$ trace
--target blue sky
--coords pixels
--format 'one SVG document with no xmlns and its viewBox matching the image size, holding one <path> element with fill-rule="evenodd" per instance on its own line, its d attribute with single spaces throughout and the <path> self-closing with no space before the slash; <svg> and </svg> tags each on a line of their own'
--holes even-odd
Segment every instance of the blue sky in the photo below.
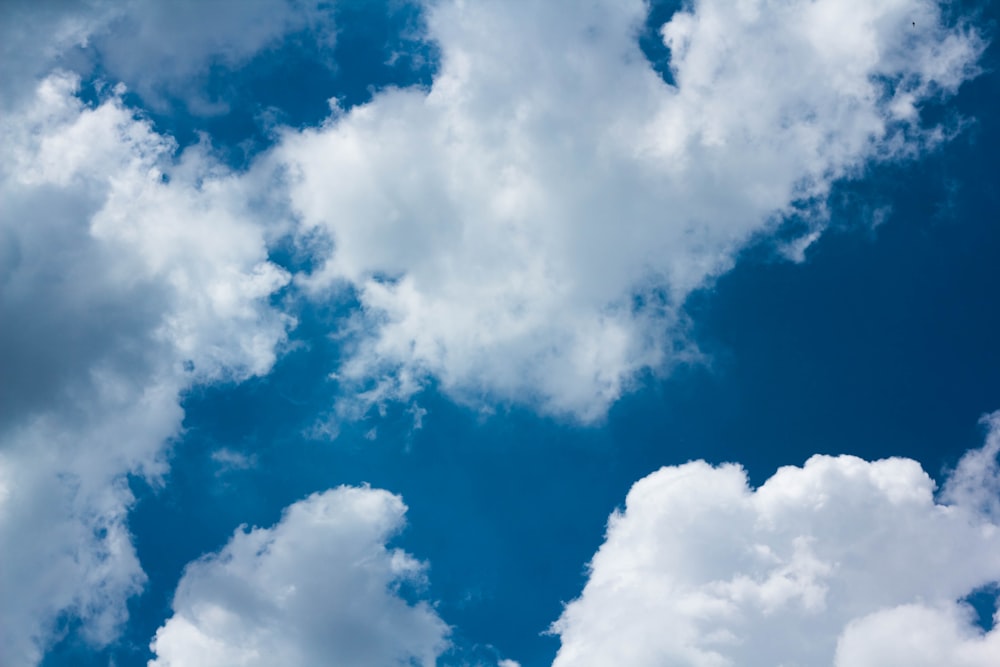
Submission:
<svg viewBox="0 0 1000 667">
<path fill-rule="evenodd" d="M 994 627 L 1000 566 L 1000 359 L 996 343 L 1000 203 L 994 157 L 1000 149 L 995 3 L 916 0 L 769 2 L 426 3 L 289 0 L 162 4 L 135 2 L 8 2 L 0 12 L 0 151 L 0 653 L 0 665 L 487 665 L 992 665 L 1000 647 Z"/>
</svg>

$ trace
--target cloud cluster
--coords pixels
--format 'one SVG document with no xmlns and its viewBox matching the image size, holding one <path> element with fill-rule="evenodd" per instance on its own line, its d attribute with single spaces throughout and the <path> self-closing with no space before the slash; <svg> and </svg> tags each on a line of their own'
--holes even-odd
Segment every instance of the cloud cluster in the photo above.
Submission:
<svg viewBox="0 0 1000 667">
<path fill-rule="evenodd" d="M 125 521 L 133 500 L 125 475 L 138 473 L 155 482 L 164 471 L 163 446 L 180 432 L 182 392 L 195 383 L 238 379 L 267 372 L 292 320 L 270 307 L 268 300 L 290 277 L 267 261 L 269 240 L 276 232 L 266 196 L 270 177 L 236 176 L 219 167 L 207 146 L 194 146 L 178 156 L 175 143 L 121 103 L 121 87 L 103 91 L 103 101 L 88 106 L 78 98 L 79 76 L 91 74 L 95 56 L 112 76 L 155 93 L 194 79 L 215 63 L 235 68 L 286 32 L 308 25 L 319 5 L 280 0 L 259 2 L 215 26 L 193 20 L 178 40 L 181 25 L 164 20 L 160 3 L 92 0 L 41 3 L 13 0 L 0 4 L 0 256 L 0 470 L 0 541 L 6 546 L 0 576 L 0 663 L 17 667 L 36 664 L 56 635 L 58 618 L 81 620 L 83 635 L 99 646 L 114 639 L 127 614 L 125 603 L 145 582 Z M 190 19 L 207 9 L 202 2 L 171 6 L 171 16 Z M 225 14 L 230 3 L 211 3 L 210 10 Z M 250 30 L 241 17 L 251 18 L 260 27 Z"/>
<path fill-rule="evenodd" d="M 159 134 L 112 95 L 100 104 L 87 106 L 76 97 L 77 78 L 56 73 L 42 80 L 20 106 L 0 119 L 0 283 L 0 435 L 0 541 L 7 546 L 0 575 L 0 663 L 15 666 L 36 664 L 53 637 L 56 619 L 67 616 L 81 619 L 85 635 L 99 645 L 112 640 L 126 615 L 125 602 L 145 581 L 125 521 L 132 498 L 125 477 L 130 472 L 155 480 L 165 470 L 161 450 L 181 425 L 180 394 L 193 383 L 240 379 L 268 371 L 292 321 L 269 305 L 269 297 L 289 281 L 289 275 L 267 261 L 271 226 L 261 217 L 267 206 L 255 193 L 267 189 L 250 174 L 237 178 L 217 165 L 207 149 L 198 145 L 177 156 L 174 141 Z"/>
<path fill-rule="evenodd" d="M 204 667 L 295 665 L 347 665 L 379 667 L 421 665 L 431 667 L 446 647 L 449 629 L 427 602 L 408 603 L 399 587 L 422 584 L 425 566 L 403 551 L 386 547 L 386 542 L 402 528 L 406 508 L 399 497 L 385 491 L 366 488 L 342 487 L 309 497 L 288 507 L 275 527 L 238 530 L 223 549 L 187 566 L 173 602 L 174 614 L 158 631 L 151 647 L 157 656 L 150 667 Z"/>
<path fill-rule="evenodd" d="M 913 157 L 945 136 L 945 129 L 921 125 L 920 104 L 952 93 L 972 74 L 982 43 L 971 29 L 946 25 L 937 4 L 928 0 L 791 2 L 787 3 L 696 1 L 662 27 L 676 87 L 660 79 L 638 48 L 637 33 L 647 9 L 640 0 L 583 3 L 441 2 L 429 7 L 428 36 L 440 45 L 441 65 L 430 90 L 387 90 L 365 105 L 334 115 L 321 128 L 285 134 L 271 157 L 292 175 L 291 200 L 306 233 L 326 234 L 334 249 L 317 257 L 323 267 L 301 281 L 320 294 L 348 286 L 356 292 L 364 311 L 355 353 L 338 373 L 373 401 L 410 396 L 429 376 L 456 399 L 478 405 L 515 400 L 585 421 L 599 418 L 644 369 L 665 369 L 685 354 L 682 307 L 686 295 L 729 267 L 738 249 L 788 216 L 800 216 L 812 226 L 808 240 L 822 227 L 825 196 L 835 180 L 859 174 L 871 161 Z"/>
<path fill-rule="evenodd" d="M 682 354 L 683 300 L 693 290 L 726 269 L 747 239 L 794 213 L 822 226 L 822 202 L 833 180 L 857 173 L 871 160 L 912 157 L 945 134 L 920 124 L 919 104 L 954 91 L 969 75 L 982 44 L 974 31 L 944 24 L 937 4 L 926 0 L 791 2 L 764 12 L 763 3 L 698 0 L 664 26 L 676 87 L 658 78 L 637 47 L 636 32 L 647 10 L 641 0 L 580 3 L 439 2 L 428 8 L 429 35 L 441 47 L 441 68 L 429 90 L 388 90 L 361 107 L 335 113 L 321 128 L 286 132 L 249 170 L 236 174 L 219 165 L 206 142 L 183 151 L 122 102 L 123 88 L 111 84 L 92 105 L 80 101 L 78 72 L 89 74 L 96 56 L 106 71 L 154 99 L 159 94 L 198 95 L 184 87 L 214 65 L 237 68 L 293 31 L 309 30 L 315 39 L 331 39 L 327 2 L 264 0 L 234 13 L 229 3 L 183 3 L 164 16 L 161 2 L 0 2 L 0 369 L 0 544 L 9 545 L 0 574 L 0 663 L 17 667 L 38 663 L 63 617 L 75 618 L 96 644 L 111 642 L 144 578 L 127 530 L 128 474 L 162 476 L 164 444 L 180 432 L 182 392 L 195 384 L 267 374 L 293 322 L 271 302 L 293 278 L 267 259 L 277 237 L 330 238 L 332 252 L 316 251 L 317 270 L 295 277 L 317 299 L 347 288 L 361 301 L 352 353 L 339 374 L 367 402 L 411 396 L 431 376 L 454 397 L 477 405 L 516 400 L 583 420 L 598 419 L 643 369 L 663 369 Z M 235 536 L 228 555 L 192 567 L 175 617 L 156 640 L 161 661 L 177 655 L 177 637 L 210 637 L 262 627 L 253 619 L 201 616 L 198 597 L 229 576 L 266 576 L 282 559 L 243 553 L 256 540 L 299 543 L 298 528 L 342 502 L 362 513 L 366 504 L 344 490 L 295 507 L 275 529 Z M 776 583 L 734 584 L 747 599 L 782 601 L 783 581 L 817 581 L 811 542 L 775 542 Z M 380 599 L 414 632 L 385 647 L 425 661 L 438 654 L 445 631 L 428 608 L 406 606 L 389 592 Z M 377 549 L 401 519 L 398 503 L 377 494 L 370 525 L 356 519 L 358 548 Z M 373 562 L 368 584 L 388 587 L 415 566 L 401 555 Z M 948 492 L 959 508 L 982 496 L 971 464 L 959 469 Z M 259 651 L 301 651 L 264 633 Z M 864 625 L 844 638 L 845 651 L 867 639 Z M 819 461 L 806 470 L 849 465 Z M 693 467 L 696 474 L 740 476 Z M 211 10 L 212 21 L 191 18 Z"/>
<path fill-rule="evenodd" d="M 630 667 L 670 664 L 697 667 L 797 665 L 954 665 L 988 667 L 1000 653 L 1000 628 L 984 633 L 975 623 L 975 612 L 961 600 L 977 589 L 1000 581 L 1000 528 L 996 515 L 984 510 L 981 499 L 996 501 L 1000 414 L 993 416 L 986 446 L 967 454 L 936 501 L 933 482 L 915 461 L 897 458 L 868 462 L 851 456 L 814 456 L 802 467 L 784 467 L 757 489 L 748 488 L 745 472 L 736 465 L 710 466 L 701 461 L 662 469 L 637 482 L 628 493 L 625 509 L 611 515 L 606 540 L 591 562 L 589 579 L 580 598 L 569 604 L 553 627 L 563 643 L 553 667 L 615 664 Z"/>
</svg>

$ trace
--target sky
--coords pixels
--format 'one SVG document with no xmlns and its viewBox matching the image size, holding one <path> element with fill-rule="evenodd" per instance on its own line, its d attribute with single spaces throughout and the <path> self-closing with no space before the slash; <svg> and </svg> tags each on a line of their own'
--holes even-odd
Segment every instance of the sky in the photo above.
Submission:
<svg viewBox="0 0 1000 667">
<path fill-rule="evenodd" d="M 481 667 L 994 666 L 1000 653 L 1000 297 L 1000 117 L 996 2 L 914 0 L 613 0 L 529 2 L 490 0 L 177 0 L 5 0 L 0 14 L 0 667 L 405 666 Z"/>
</svg>

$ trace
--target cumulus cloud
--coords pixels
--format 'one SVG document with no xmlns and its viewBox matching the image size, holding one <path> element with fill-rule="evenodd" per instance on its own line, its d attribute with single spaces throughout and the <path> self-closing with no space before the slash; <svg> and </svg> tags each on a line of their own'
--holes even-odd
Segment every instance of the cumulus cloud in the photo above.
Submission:
<svg viewBox="0 0 1000 667">
<path fill-rule="evenodd" d="M 400 498 L 385 491 L 366 488 L 342 487 L 309 497 L 288 507 L 275 527 L 238 530 L 223 549 L 187 566 L 173 602 L 174 615 L 158 630 L 151 647 L 157 656 L 150 667 L 199 667 L 298 665 L 350 665 L 379 667 L 414 665 L 432 666 L 447 645 L 448 628 L 426 601 L 408 603 L 400 587 L 423 584 L 426 566 L 403 551 L 385 545 L 403 526 L 406 508 Z"/>
<path fill-rule="evenodd" d="M 125 475 L 139 473 L 155 483 L 165 471 L 163 446 L 180 433 L 182 393 L 193 384 L 266 374 L 293 320 L 269 306 L 269 299 L 290 277 L 266 258 L 282 217 L 268 202 L 272 176 L 253 172 L 236 175 L 219 166 L 208 145 L 193 146 L 178 155 L 176 144 L 121 102 L 122 86 L 106 88 L 103 101 L 88 105 L 78 98 L 79 76 L 91 74 L 95 53 L 109 74 L 151 95 L 189 84 L 212 66 L 238 67 L 286 33 L 313 25 L 316 39 L 333 39 L 326 11 L 314 2 L 256 1 L 233 15 L 231 3 L 181 3 L 164 16 L 161 3 L 91 0 L 41 3 L 16 0 L 0 3 L 0 108 L 0 354 L 0 541 L 6 546 L 0 577 L 0 663 L 17 667 L 36 664 L 57 635 L 58 619 L 80 620 L 83 635 L 98 646 L 113 640 L 127 615 L 126 602 L 145 582 L 125 521 L 133 499 Z M 219 23 L 201 20 L 212 12 Z"/>
<path fill-rule="evenodd" d="M 0 662 L 16 666 L 37 664 L 61 617 L 76 617 L 94 643 L 110 642 L 126 614 L 125 600 L 144 584 L 125 521 L 132 499 L 124 476 L 134 472 L 154 480 L 165 471 L 163 444 L 180 431 L 182 393 L 194 384 L 266 374 L 292 323 L 270 301 L 292 278 L 267 259 L 275 239 L 290 232 L 284 196 L 291 202 L 301 239 L 330 238 L 333 250 L 296 281 L 318 298 L 347 287 L 361 302 L 348 362 L 337 372 L 369 402 L 412 396 L 430 376 L 454 397 L 467 402 L 522 401 L 585 420 L 598 418 L 644 369 L 662 369 L 684 354 L 682 303 L 687 294 L 727 268 L 746 239 L 795 213 L 822 227 L 822 201 L 833 180 L 857 173 L 869 160 L 911 157 L 947 134 L 919 124 L 920 103 L 953 92 L 970 74 L 981 45 L 975 32 L 943 24 L 937 4 L 923 0 L 791 2 L 777 13 L 745 1 L 734 11 L 717 0 L 696 1 L 663 28 L 677 86 L 664 84 L 638 51 L 636 33 L 646 8 L 640 0 L 575 3 L 440 2 L 428 7 L 428 36 L 441 46 L 441 68 L 429 90 L 388 90 L 363 107 L 335 113 L 320 129 L 284 132 L 279 145 L 244 174 L 227 171 L 204 143 L 183 151 L 120 101 L 123 88 L 112 85 L 101 102 L 85 105 L 77 95 L 79 77 L 51 70 L 96 52 L 109 72 L 151 95 L 197 77 L 214 63 L 236 68 L 303 25 L 330 37 L 326 3 L 262 0 L 234 14 L 227 3 L 211 4 L 218 25 L 172 23 L 159 2 L 0 2 L 0 86 L 0 368 L 0 544 L 14 545 L 0 570 Z M 191 19 L 194 2 L 171 10 Z M 955 482 L 953 497 L 969 497 L 965 485 Z"/>
<path fill-rule="evenodd" d="M 975 623 L 973 609 L 960 601 L 979 587 L 1000 581 L 1000 524 L 968 495 L 942 494 L 950 502 L 935 498 L 933 481 L 914 460 L 895 458 L 869 462 L 850 456 L 814 456 L 801 467 L 783 467 L 758 489 L 749 489 L 745 472 L 737 465 L 710 466 L 702 461 L 662 469 L 637 482 L 629 492 L 624 509 L 611 515 L 606 539 L 590 564 L 590 576 L 581 596 L 569 604 L 553 627 L 563 643 L 553 666 L 622 665 L 628 667 L 670 664 L 696 667 L 799 665 L 958 665 L 980 667 L 994 664 L 1000 647 L 1000 629 L 983 632 Z M 982 458 L 996 456 L 996 414 L 986 447 L 968 453 L 959 467 L 963 488 L 995 493 L 995 477 Z"/>
<path fill-rule="evenodd" d="M 146 579 L 136 555 L 127 524 L 127 512 L 134 500 L 125 476 L 129 471 L 154 477 L 164 470 L 158 454 L 165 440 L 176 433 L 182 416 L 175 388 L 161 385 L 145 386 L 119 378 L 101 377 L 88 388 L 93 394 L 64 412 L 46 411 L 0 435 L 0 541 L 4 546 L 0 582 L 0 663 L 8 667 L 29 667 L 40 662 L 47 646 L 56 638 L 56 620 L 62 617 L 81 621 L 83 637 L 98 647 L 114 640 L 127 617 L 126 600 L 141 591 Z"/>
<path fill-rule="evenodd" d="M 44 78 L 17 109 L 0 117 L 0 318 L 0 484 L 0 541 L 6 546 L 0 575 L 0 663 L 17 667 L 38 663 L 62 616 L 81 620 L 84 635 L 99 646 L 113 639 L 126 616 L 126 598 L 140 590 L 144 580 L 125 521 L 133 499 L 124 476 L 134 472 L 155 481 L 164 471 L 163 446 L 180 431 L 180 394 L 194 383 L 240 379 L 268 371 L 292 321 L 269 305 L 269 297 L 289 281 L 286 273 L 267 261 L 267 240 L 274 230 L 263 218 L 267 205 L 252 193 L 267 189 L 250 174 L 238 179 L 216 164 L 207 148 L 198 145 L 177 156 L 175 144 L 125 107 L 117 95 L 90 107 L 76 98 L 78 79 L 65 73 Z"/>
<path fill-rule="evenodd" d="M 695 1 L 662 28 L 676 86 L 665 83 L 653 70 L 636 43 L 646 3 L 611 0 L 585 3 L 441 2 L 428 8 L 428 36 L 439 44 L 442 64 L 430 90 L 390 90 L 368 104 L 333 115 L 321 129 L 287 133 L 272 157 L 292 174 L 291 200 L 306 233 L 328 235 L 333 247 L 319 270 L 301 280 L 319 293 L 347 286 L 356 291 L 365 312 L 355 352 L 338 374 L 366 390 L 369 401 L 410 396 L 431 376 L 455 398 L 479 405 L 518 400 L 586 421 L 599 418 L 644 369 L 662 370 L 691 351 L 684 339 L 682 306 L 686 295 L 729 267 L 739 247 L 791 215 L 807 221 L 806 243 L 823 227 L 825 199 L 833 181 L 858 175 L 870 161 L 909 158 L 944 138 L 947 130 L 921 126 L 920 104 L 952 93 L 972 74 L 982 43 L 966 26 L 945 26 L 938 5 L 927 0 L 791 2 L 787 3 Z"/>
</svg>

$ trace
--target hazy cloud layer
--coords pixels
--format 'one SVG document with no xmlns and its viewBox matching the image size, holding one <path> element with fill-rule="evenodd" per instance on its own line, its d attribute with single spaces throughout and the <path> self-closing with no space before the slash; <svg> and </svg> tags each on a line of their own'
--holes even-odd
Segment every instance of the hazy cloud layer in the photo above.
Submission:
<svg viewBox="0 0 1000 667">
<path fill-rule="evenodd" d="M 100 72 L 114 82 L 123 82 L 142 96 L 146 104 L 163 109 L 173 100 L 180 99 L 195 115 L 228 112 L 226 91 L 207 92 L 212 71 L 236 72 L 262 53 L 280 46 L 282 39 L 294 35 L 310 41 L 325 65 L 333 67 L 331 55 L 336 33 L 333 21 L 333 3 L 322 0 L 254 0 L 236 3 L 225 0 L 178 0 L 168 3 L 151 0 L 7 0 L 0 5 L 0 54 L 0 84 L 3 90 L 0 105 L 9 105 L 30 93 L 36 81 L 57 67 L 85 75 Z"/>
<path fill-rule="evenodd" d="M 1000 581 L 1000 528 L 995 515 L 983 509 L 982 498 L 996 503 L 998 432 L 996 414 L 985 447 L 968 453 L 936 501 L 933 482 L 914 460 L 898 458 L 869 462 L 853 457 L 814 456 L 802 467 L 784 467 L 757 490 L 748 487 L 745 472 L 734 464 L 714 468 L 701 461 L 662 469 L 635 483 L 622 510 L 611 517 L 605 542 L 590 563 L 590 577 L 580 598 L 569 604 L 553 628 L 563 642 L 554 666 L 620 665 L 630 667 L 670 664 L 697 667 L 799 665 L 953 665 L 989 667 L 1000 653 L 1000 629 L 984 633 L 976 624 L 972 608 L 959 601 L 980 587 Z"/>
<path fill-rule="evenodd" d="M 287 508 L 280 522 L 273 527 L 238 530 L 222 550 L 189 565 L 176 591 L 173 616 L 159 629 L 152 647 L 157 655 L 150 667 L 204 667 L 295 665 L 349 665 L 379 667 L 419 665 L 430 667 L 447 646 L 448 628 L 427 602 L 408 603 L 400 594 L 400 587 L 422 585 L 425 566 L 403 551 L 386 547 L 386 542 L 403 527 L 406 508 L 399 497 L 384 491 L 365 488 L 343 487 L 310 497 Z"/>
<path fill-rule="evenodd" d="M 368 390 L 369 401 L 410 396 L 430 376 L 455 398 L 480 406 L 515 400 L 585 420 L 600 418 L 643 369 L 664 369 L 686 353 L 680 308 L 687 294 L 730 266 L 739 247 L 791 214 L 802 217 L 812 240 L 823 225 L 825 198 L 833 181 L 860 174 L 870 161 L 914 157 L 943 138 L 946 129 L 920 125 L 919 105 L 952 93 L 971 75 L 982 44 L 970 29 L 944 26 L 937 3 L 922 0 L 787 3 L 696 1 L 663 26 L 676 88 L 661 80 L 639 50 L 636 34 L 647 9 L 642 1 L 609 0 L 585 3 L 441 2 L 429 8 L 429 36 L 441 46 L 441 67 L 430 90 L 390 90 L 369 103 L 333 117 L 321 128 L 285 135 L 273 155 L 292 177 L 291 197 L 306 232 L 327 234 L 333 246 L 321 269 L 301 281 L 319 293 L 348 286 L 356 290 L 364 310 L 356 350 L 339 375 Z"/>
<path fill-rule="evenodd" d="M 124 82 L 141 94 L 148 104 L 161 107 L 170 96 L 178 96 L 185 100 L 189 110 L 198 114 L 224 113 L 230 109 L 224 95 L 207 96 L 204 89 L 212 69 L 237 70 L 263 52 L 280 46 L 283 38 L 295 33 L 316 43 L 319 52 L 329 58 L 335 38 L 332 10 L 334 3 L 317 0 L 253 0 L 248 2 L 181 0 L 165 3 L 154 0 L 134 0 L 120 7 L 118 17 L 92 36 L 93 48 L 111 77 Z"/>
</svg>

